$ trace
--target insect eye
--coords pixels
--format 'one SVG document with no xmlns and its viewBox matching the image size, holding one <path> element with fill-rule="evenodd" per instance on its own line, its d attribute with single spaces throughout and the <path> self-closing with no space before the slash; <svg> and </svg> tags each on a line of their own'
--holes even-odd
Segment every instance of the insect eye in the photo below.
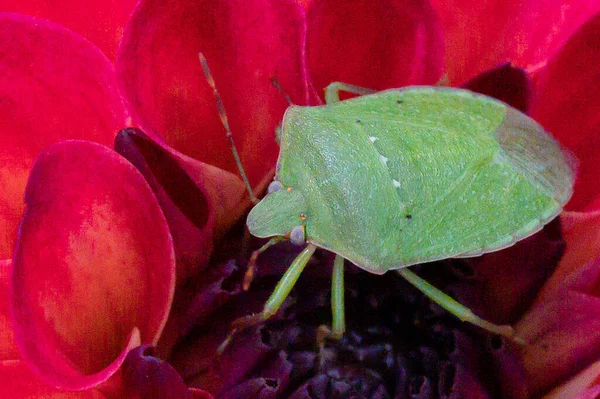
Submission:
<svg viewBox="0 0 600 399">
<path fill-rule="evenodd" d="M 284 188 L 284 186 L 278 181 L 275 180 L 271 182 L 268 187 L 268 194 L 278 191 Z"/>
<path fill-rule="evenodd" d="M 293 228 L 290 234 L 290 242 L 295 245 L 297 246 L 301 246 L 305 244 L 306 240 L 305 235 L 305 231 L 304 226 L 299 225 Z"/>
</svg>

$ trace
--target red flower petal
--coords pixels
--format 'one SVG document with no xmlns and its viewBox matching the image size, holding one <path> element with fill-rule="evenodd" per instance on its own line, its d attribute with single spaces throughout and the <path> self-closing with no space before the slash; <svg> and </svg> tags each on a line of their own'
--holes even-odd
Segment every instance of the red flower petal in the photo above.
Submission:
<svg viewBox="0 0 600 399">
<path fill-rule="evenodd" d="M 20 355 L 15 343 L 9 307 L 9 277 L 11 265 L 12 264 L 11 260 L 0 261 L 0 360 L 10 360 L 19 359 Z"/>
<path fill-rule="evenodd" d="M 551 391 L 548 395 L 545 395 L 543 399 L 561 399 L 565 398 L 578 399 L 597 399 L 600 395 L 600 361 L 597 361 L 567 382 Z"/>
<path fill-rule="evenodd" d="M 12 254 L 18 223 L 24 209 L 22 200 L 28 173 L 35 157 L 47 145 L 67 138 L 83 138 L 110 145 L 117 130 L 125 124 L 126 114 L 118 92 L 113 68 L 100 51 L 83 38 L 55 24 L 42 20 L 21 15 L 0 13 L 0 71 L 0 96 L 2 103 L 0 110 L 0 123 L 2 127 L 0 155 L 0 259 L 9 258 Z"/>
<path fill-rule="evenodd" d="M 523 68 L 527 68 L 546 61 L 576 29 L 600 8 L 600 4 L 595 0 L 540 1 L 536 0 L 502 0 L 479 2 L 467 0 L 432 0 L 432 4 L 440 17 L 445 32 L 446 52 L 446 69 L 449 80 L 454 85 L 459 85 L 470 78 L 501 63 L 509 61 Z"/>
<path fill-rule="evenodd" d="M 84 8 L 80 1 L 72 0 L 68 1 L 62 0 L 55 1 L 51 0 L 4 0 L 1 7 L 1 11 L 14 12 L 36 16 L 57 22 L 82 35 L 99 47 L 110 60 L 115 60 L 118 44 L 123 34 L 123 29 L 137 0 L 104 1 L 88 2 Z"/>
<path fill-rule="evenodd" d="M 531 109 L 532 116 L 538 121 L 576 155 L 580 162 L 575 188 L 575 194 L 566 207 L 571 210 L 588 210 L 600 208 L 600 202 L 593 203 L 600 196 L 600 191 L 597 182 L 597 174 L 600 167 L 600 104 L 597 100 L 597 88 L 600 81 L 600 51 L 600 14 L 598 14 L 574 34 L 556 56 L 549 61 L 547 67 L 541 71 L 536 83 L 536 96 Z"/>
<path fill-rule="evenodd" d="M 91 389 L 81 392 L 70 392 L 57 389 L 47 385 L 31 372 L 24 362 L 20 361 L 4 361 L 0 363 L 0 396 L 4 399 L 41 398 L 52 399 L 103 399 L 106 397 L 96 389 Z"/>
<path fill-rule="evenodd" d="M 160 399 L 176 398 L 185 399 L 191 399 L 202 393 L 197 390 L 194 396 L 188 388 L 182 378 L 173 367 L 166 362 L 154 356 L 154 349 L 146 344 L 130 351 L 123 365 L 124 370 L 123 375 L 125 382 L 127 398 L 136 399 L 143 399 L 147 398 Z M 206 398 L 213 398 L 206 392 L 204 392 Z"/>
<path fill-rule="evenodd" d="M 600 276 L 600 262 L 595 262 L 577 271 L 565 279 L 563 289 L 544 299 L 538 301 L 516 326 L 517 334 L 529 343 L 522 348 L 523 360 L 531 392 L 538 394 L 550 389 L 559 381 L 569 377 L 600 357 L 600 300 L 597 286 Z"/>
<path fill-rule="evenodd" d="M 165 324 L 174 291 L 175 271 L 173 245 L 166 221 L 152 192 L 139 172 L 121 156 L 101 145 L 82 141 L 68 141 L 49 146 L 38 158 L 32 170 L 25 196 L 27 207 L 21 224 L 14 256 L 11 305 L 13 309 L 15 337 L 23 356 L 44 379 L 54 385 L 70 389 L 82 389 L 102 382 L 118 369 L 129 348 L 136 344 L 135 332 L 138 328 L 142 343 L 155 344 Z"/>
<path fill-rule="evenodd" d="M 117 60 L 117 70 L 121 86 L 146 133 L 157 132 L 170 146 L 198 160 L 237 173 L 237 168 L 217 112 L 215 100 L 201 68 L 198 53 L 203 52 L 207 59 L 222 97 L 243 163 L 254 186 L 274 167 L 278 150 L 275 140 L 275 130 L 287 105 L 282 96 L 271 84 L 270 80 L 275 77 L 296 103 L 304 104 L 308 102 L 307 79 L 302 56 L 302 40 L 304 29 L 303 8 L 291 0 L 279 1 L 273 4 L 259 0 L 247 1 L 141 0 L 126 29 Z"/>
<path fill-rule="evenodd" d="M 435 84 L 441 77 L 443 70 L 443 40 L 441 31 L 433 10 L 428 1 L 400 0 L 381 1 L 357 0 L 314 0 L 308 7 L 308 24 L 307 51 L 312 83 L 321 96 L 324 88 L 331 82 L 338 81 L 380 90 L 414 84 Z"/>
<path fill-rule="evenodd" d="M 509 63 L 505 63 L 491 70 L 484 72 L 469 80 L 463 87 L 470 90 L 496 98 L 525 113 L 527 112 L 530 104 L 532 93 L 532 85 L 530 77 L 524 70 Z"/>
</svg>

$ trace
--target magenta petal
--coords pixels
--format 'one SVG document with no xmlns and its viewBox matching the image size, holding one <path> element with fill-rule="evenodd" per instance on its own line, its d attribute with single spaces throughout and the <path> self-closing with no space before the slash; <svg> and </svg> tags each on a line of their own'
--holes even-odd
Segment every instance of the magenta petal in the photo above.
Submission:
<svg viewBox="0 0 600 399">
<path fill-rule="evenodd" d="M 274 167 L 278 151 L 275 139 L 275 128 L 280 122 L 287 104 L 283 97 L 271 84 L 271 79 L 275 77 L 296 103 L 303 104 L 308 102 L 306 69 L 303 64 L 302 43 L 304 28 L 303 8 L 292 0 L 270 2 L 259 0 L 245 1 L 143 0 L 138 5 L 126 29 L 117 60 L 117 71 L 121 87 L 145 132 L 149 134 L 153 132 L 164 138 L 170 146 L 195 159 L 237 173 L 237 169 L 217 111 L 214 96 L 204 76 L 197 53 L 202 52 L 207 59 L 222 97 L 243 163 L 254 186 Z"/>
<path fill-rule="evenodd" d="M 111 144 L 116 132 L 126 123 L 126 113 L 118 91 L 113 67 L 103 54 L 89 42 L 76 34 L 48 21 L 17 14 L 0 13 L 0 96 L 2 103 L 0 110 L 1 141 L 0 154 L 0 258 L 11 258 L 18 222 L 24 209 L 22 199 L 29 170 L 37 154 L 49 144 L 66 139 L 86 139 L 107 145 Z"/>
<path fill-rule="evenodd" d="M 551 0 L 547 1 L 529 0 L 491 0 L 480 2 L 469 0 L 431 0 L 434 7 L 442 22 L 445 34 L 446 64 L 446 72 L 452 85 L 459 85 L 476 75 L 501 63 L 509 61 L 523 68 L 534 67 L 547 60 L 578 27 L 600 9 L 600 3 L 595 0 Z"/>
<path fill-rule="evenodd" d="M 12 267 L 12 263 L 11 260 L 2 260 L 0 263 L 0 361 L 5 360 L 12 360 L 21 358 L 19 352 L 14 341 L 13 327 L 11 322 L 9 296 L 10 271 Z"/>
<path fill-rule="evenodd" d="M 25 199 L 27 207 L 21 223 L 13 264 L 11 305 L 14 319 L 15 338 L 24 358 L 40 376 L 53 385 L 71 389 L 81 389 L 101 383 L 116 371 L 130 347 L 138 342 L 155 344 L 166 322 L 172 300 L 175 280 L 174 251 L 167 224 L 154 195 L 140 173 L 126 160 L 111 150 L 98 144 L 82 141 L 66 141 L 49 146 L 37 159 L 28 182 Z M 134 338 L 138 329 L 140 338 Z"/>
<path fill-rule="evenodd" d="M 600 192 L 597 180 L 600 162 L 600 103 L 597 99 L 597 88 L 600 81 L 600 51 L 600 14 L 597 14 L 574 34 L 556 56 L 549 61 L 547 67 L 541 71 L 536 83 L 536 96 L 531 109 L 531 115 L 537 120 L 577 157 L 580 163 L 573 197 L 567 205 L 567 209 L 580 211 L 600 208 Z"/>
<path fill-rule="evenodd" d="M 312 82 L 319 93 L 331 82 L 338 81 L 380 90 L 414 84 L 435 84 L 441 78 L 443 70 L 443 42 L 442 33 L 433 9 L 427 1 L 401 0 L 373 1 L 365 0 L 315 0 L 309 4 L 307 20 L 308 24 L 307 51 Z"/>
<path fill-rule="evenodd" d="M 1 10 L 21 13 L 36 16 L 57 22 L 87 38 L 101 49 L 111 60 L 115 59 L 117 48 L 122 35 L 123 28 L 136 2 L 135 0 L 104 1 L 88 2 L 84 8 L 79 0 L 2 0 Z"/>
</svg>

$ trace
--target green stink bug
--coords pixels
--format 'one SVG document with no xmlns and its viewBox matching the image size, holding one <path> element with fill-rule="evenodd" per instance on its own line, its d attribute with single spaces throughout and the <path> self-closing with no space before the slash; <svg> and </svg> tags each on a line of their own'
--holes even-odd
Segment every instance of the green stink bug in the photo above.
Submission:
<svg viewBox="0 0 600 399">
<path fill-rule="evenodd" d="M 234 330 L 265 320 L 276 312 L 317 247 L 335 252 L 332 297 L 333 322 L 331 336 L 340 338 L 345 329 L 343 311 L 343 267 L 344 259 L 369 272 L 381 274 L 394 269 L 432 299 L 462 319 L 504 336 L 514 337 L 510 326 L 497 326 L 482 320 L 408 270 L 406 266 L 445 258 L 474 256 L 504 248 L 536 232 L 559 213 L 572 194 L 574 174 L 558 144 L 541 126 L 524 114 L 495 99 L 460 89 L 436 87 L 410 87 L 377 92 L 341 83 L 332 83 L 326 90 L 326 105 L 309 107 L 291 105 L 284 115 L 275 178 L 268 195 L 249 212 L 247 223 L 250 233 L 258 237 L 274 237 L 257 254 L 284 237 L 299 245 L 308 244 L 292 263 L 260 314 L 234 321 Z M 339 90 L 364 95 L 339 102 Z M 214 90 L 206 63 L 203 59 L 204 70 Z"/>
</svg>

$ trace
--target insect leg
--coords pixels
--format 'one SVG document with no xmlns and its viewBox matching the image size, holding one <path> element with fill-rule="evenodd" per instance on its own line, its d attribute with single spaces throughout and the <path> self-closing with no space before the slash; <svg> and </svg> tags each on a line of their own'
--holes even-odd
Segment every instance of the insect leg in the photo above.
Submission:
<svg viewBox="0 0 600 399">
<path fill-rule="evenodd" d="M 242 317 L 233 321 L 232 326 L 233 331 L 239 331 L 256 324 L 263 322 L 275 314 L 289 294 L 306 265 L 316 249 L 316 245 L 309 244 L 294 260 L 277 285 L 265 305 L 261 313 L 254 315 Z"/>
<path fill-rule="evenodd" d="M 246 273 L 244 275 L 243 284 L 242 286 L 244 291 L 248 290 L 255 273 L 256 269 L 256 262 L 259 255 L 270 247 L 286 239 L 282 236 L 276 236 L 268 241 L 267 243 L 260 248 L 254 251 L 253 252 L 248 262 L 247 269 Z"/>
<path fill-rule="evenodd" d="M 344 258 L 337 254 L 334 261 L 334 265 L 332 279 L 332 290 L 331 305 L 333 318 L 332 319 L 332 328 L 330 337 L 334 339 L 341 339 L 345 331 L 345 320 L 344 297 Z"/>
<path fill-rule="evenodd" d="M 328 85 L 325 89 L 325 100 L 326 104 L 328 104 L 340 101 L 339 94 L 340 91 L 343 91 L 359 95 L 365 95 L 372 94 L 376 92 L 376 90 L 362 87 L 340 82 L 333 82 Z"/>
<path fill-rule="evenodd" d="M 523 345 L 527 344 L 523 339 L 515 335 L 514 329 L 510 326 L 506 325 L 496 325 L 480 318 L 469 309 L 416 275 L 407 268 L 403 268 L 396 271 L 411 284 L 422 292 L 433 301 L 457 317 L 462 321 L 465 321 L 480 327 L 492 333 L 500 335 L 505 337 L 516 343 Z"/>
<path fill-rule="evenodd" d="M 218 111 L 222 124 L 226 131 L 226 136 L 229 141 L 233 155 L 243 181 L 249 194 L 251 200 L 254 204 L 258 204 L 258 200 L 254 194 L 244 169 L 235 144 L 232 133 L 229 126 L 228 120 L 221 97 L 216 87 L 214 79 L 211 73 L 206 59 L 201 52 L 199 55 L 199 59 L 206 79 L 213 91 L 215 98 Z"/>
</svg>

